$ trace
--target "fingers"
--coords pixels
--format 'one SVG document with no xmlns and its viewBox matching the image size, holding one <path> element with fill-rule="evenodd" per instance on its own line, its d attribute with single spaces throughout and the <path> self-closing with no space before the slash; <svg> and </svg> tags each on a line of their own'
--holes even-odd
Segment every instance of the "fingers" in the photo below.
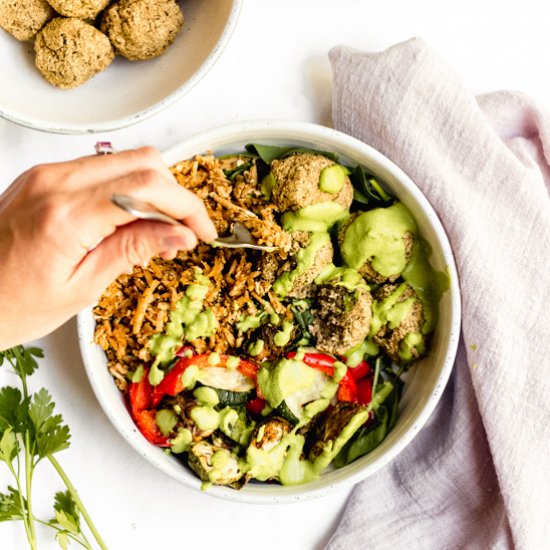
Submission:
<svg viewBox="0 0 550 550">
<path fill-rule="evenodd" d="M 179 220 L 195 232 L 199 239 L 209 242 L 218 237 L 214 224 L 210 219 L 203 201 L 195 194 L 179 185 L 172 176 L 166 181 L 162 174 L 152 171 L 142 171 L 113 182 L 105 187 L 110 196 L 115 193 L 126 194 L 149 203 L 164 212 Z"/>
<path fill-rule="evenodd" d="M 152 147 L 144 147 L 136 149 L 129 150 L 107 155 L 97 155 L 82 157 L 73 161 L 43 165 L 38 168 L 55 172 L 55 182 L 61 182 L 64 188 L 75 190 L 98 185 L 121 177 L 129 173 L 147 170 L 155 170 L 167 177 L 173 178 L 160 153 Z"/>
<path fill-rule="evenodd" d="M 117 227 L 125 225 L 135 220 L 135 217 L 112 203 L 112 194 L 124 194 L 149 203 L 164 212 L 179 220 L 196 234 L 199 239 L 212 242 L 218 235 L 204 204 L 196 195 L 182 187 L 173 180 L 167 178 L 161 173 L 151 170 L 146 170 L 126 175 L 106 184 L 82 191 L 73 197 L 74 202 L 66 222 L 69 226 L 79 226 L 79 244 L 88 248 L 92 243 L 96 243 L 114 233 Z"/>
<path fill-rule="evenodd" d="M 147 147 L 110 155 L 92 156 L 65 163 L 43 165 L 30 170 L 25 176 L 26 186 L 34 195 L 49 197 L 56 193 L 62 200 L 66 227 L 79 227 L 74 242 L 73 253 L 78 255 L 115 232 L 117 228 L 137 219 L 113 204 L 110 197 L 115 193 L 128 195 L 150 203 L 188 226 L 201 240 L 210 241 L 217 237 L 217 233 L 202 201 L 195 195 L 178 184 L 158 152 L 154 148 Z"/>
<path fill-rule="evenodd" d="M 188 226 L 201 240 L 210 241 L 217 238 L 217 233 L 202 201 L 196 195 L 180 186 L 167 167 L 159 152 L 149 146 L 139 149 L 108 155 L 81 158 L 76 161 L 81 167 L 81 171 L 87 174 L 92 172 L 101 179 L 109 179 L 96 194 L 103 195 L 103 199 L 98 198 L 106 212 L 111 212 L 110 216 L 101 220 L 103 232 L 97 235 L 98 239 L 105 237 L 105 222 L 111 222 L 111 228 L 128 223 L 132 218 L 111 203 L 111 196 L 116 193 L 128 195 L 150 203 Z"/>
<path fill-rule="evenodd" d="M 96 299 L 112 281 L 122 273 L 131 271 L 134 265 L 146 265 L 153 256 L 160 255 L 166 258 L 174 258 L 178 250 L 189 250 L 197 246 L 197 237 L 191 229 L 183 225 L 178 227 L 156 222 L 151 222 L 140 220 L 121 227 L 114 233 L 105 239 L 83 259 L 73 273 L 70 282 L 91 293 L 86 292 L 90 303 Z"/>
<path fill-rule="evenodd" d="M 85 157 L 71 162 L 38 166 L 25 173 L 21 178 L 23 184 L 17 195 L 23 204 L 37 204 L 45 214 L 46 223 L 52 220 L 53 233 L 66 236 L 63 246 L 76 265 L 84 258 L 88 250 L 117 232 L 117 228 L 122 228 L 137 218 L 112 204 L 111 198 L 113 194 L 124 194 L 149 203 L 164 212 L 181 221 L 188 231 L 182 230 L 181 234 L 194 233 L 192 239 L 195 244 L 198 238 L 205 241 L 214 240 L 218 235 L 201 199 L 177 183 L 158 152 L 151 147 L 109 155 Z M 182 248 L 188 248 L 192 237 L 188 236 Z M 155 249 L 155 253 L 170 254 L 170 250 Z M 3 197 L 2 204 L 9 202 L 9 197 Z"/>
</svg>

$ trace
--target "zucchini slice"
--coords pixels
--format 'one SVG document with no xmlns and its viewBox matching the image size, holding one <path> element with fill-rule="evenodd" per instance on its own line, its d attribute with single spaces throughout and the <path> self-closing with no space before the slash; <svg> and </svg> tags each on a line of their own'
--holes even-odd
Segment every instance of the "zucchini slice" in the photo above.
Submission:
<svg viewBox="0 0 550 550">
<path fill-rule="evenodd" d="M 308 405 L 316 403 L 324 408 L 337 391 L 338 385 L 332 378 L 325 373 L 310 367 L 301 361 L 293 359 L 282 359 L 269 368 L 262 368 L 258 374 L 258 381 L 260 389 L 270 405 L 281 416 L 294 424 L 310 416 L 311 411 L 307 409 Z"/>
<path fill-rule="evenodd" d="M 223 406 L 227 406 L 232 407 L 245 405 L 247 401 L 253 399 L 255 394 L 254 390 L 246 391 L 235 391 L 227 390 L 219 388 L 213 388 L 217 393 L 219 400 L 219 404 Z"/>
<path fill-rule="evenodd" d="M 242 373 L 237 369 L 231 370 L 224 367 L 212 366 L 206 366 L 199 369 L 196 379 L 200 383 L 218 390 L 227 390 L 233 392 L 249 392 L 255 389 L 255 382 Z"/>
</svg>

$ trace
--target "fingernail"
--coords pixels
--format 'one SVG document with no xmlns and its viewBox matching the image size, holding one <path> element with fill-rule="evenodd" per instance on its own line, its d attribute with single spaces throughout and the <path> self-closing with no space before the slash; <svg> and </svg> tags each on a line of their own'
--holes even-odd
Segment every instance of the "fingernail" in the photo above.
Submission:
<svg viewBox="0 0 550 550">
<path fill-rule="evenodd" d="M 177 249 L 171 249 L 173 250 L 168 250 L 164 251 L 159 254 L 160 257 L 166 260 L 171 260 L 177 257 L 178 251 Z"/>
<path fill-rule="evenodd" d="M 212 241 L 218 238 L 218 233 L 214 224 L 212 223 L 211 222 L 210 230 L 206 233 L 208 233 L 207 243 L 208 242 Z"/>
</svg>

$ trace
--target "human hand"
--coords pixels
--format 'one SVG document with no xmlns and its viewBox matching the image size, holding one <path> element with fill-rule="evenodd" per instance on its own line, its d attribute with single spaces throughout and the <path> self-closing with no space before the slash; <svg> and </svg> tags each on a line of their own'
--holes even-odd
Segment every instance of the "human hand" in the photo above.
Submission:
<svg viewBox="0 0 550 550">
<path fill-rule="evenodd" d="M 19 176 L 0 198 L 0 350 L 43 336 L 56 328 L 80 310 L 94 302 L 104 290 L 119 274 L 130 271 L 134 265 L 144 265 L 153 256 L 159 254 L 167 259 L 175 257 L 178 250 L 187 250 L 196 246 L 197 239 L 212 241 L 218 236 L 203 203 L 196 195 L 177 184 L 158 152 L 150 147 L 113 154 L 81 158 L 70 162 L 36 166 Z M 157 222 L 139 220 L 111 203 L 112 193 L 126 194 L 150 203 L 181 221 L 183 225 L 178 227 Z"/>
</svg>

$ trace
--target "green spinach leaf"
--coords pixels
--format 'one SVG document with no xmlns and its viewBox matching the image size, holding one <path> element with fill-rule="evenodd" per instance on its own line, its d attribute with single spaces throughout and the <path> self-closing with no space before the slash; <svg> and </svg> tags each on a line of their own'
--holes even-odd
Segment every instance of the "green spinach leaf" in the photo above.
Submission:
<svg viewBox="0 0 550 550">
<path fill-rule="evenodd" d="M 319 154 L 337 162 L 339 157 L 336 153 L 308 148 L 292 146 L 285 147 L 269 145 L 255 144 L 246 144 L 245 149 L 250 153 L 256 155 L 264 162 L 269 165 L 273 160 L 283 158 L 292 154 L 301 153 L 306 153 Z"/>
<path fill-rule="evenodd" d="M 351 440 L 346 443 L 334 460 L 333 464 L 337 469 L 347 465 L 375 449 L 385 438 L 394 426 L 398 416 L 398 410 L 400 395 L 400 388 L 399 384 L 395 384 L 384 400 L 374 411 L 375 421 L 371 424 L 363 427 L 355 433 Z M 383 384 L 387 385 L 388 381 Z"/>
<path fill-rule="evenodd" d="M 395 197 L 388 191 L 384 187 L 375 177 L 367 173 L 363 167 L 358 165 L 349 176 L 354 188 L 354 199 L 364 207 L 369 207 L 366 209 L 371 209 L 379 207 L 385 207 L 389 206 L 395 202 Z"/>
</svg>

